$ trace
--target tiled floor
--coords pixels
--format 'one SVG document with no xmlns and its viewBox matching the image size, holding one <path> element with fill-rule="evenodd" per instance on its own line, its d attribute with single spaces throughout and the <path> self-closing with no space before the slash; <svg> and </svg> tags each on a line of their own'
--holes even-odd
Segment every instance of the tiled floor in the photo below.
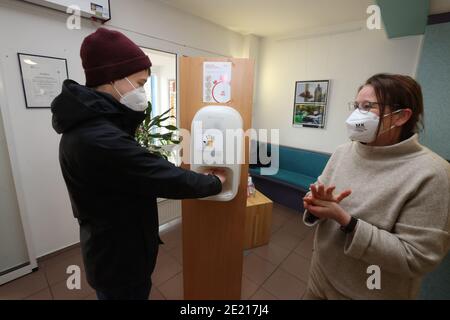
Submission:
<svg viewBox="0 0 450 320">
<path fill-rule="evenodd" d="M 271 244 L 244 252 L 244 263 L 242 283 L 242 299 L 268 300 L 273 299 L 301 299 L 305 292 L 312 251 L 313 230 L 304 226 L 299 213 L 274 203 Z M 59 300 L 74 299 L 84 299 L 91 300 L 96 299 L 94 290 L 87 284 L 83 270 L 80 249 L 77 247 L 41 262 L 39 271 L 13 281 L 0 287 L 0 299 L 55 299 Z M 161 248 L 153 278 L 153 287 L 149 298 L 154 300 L 175 299 L 183 299 L 182 250 L 181 225 L 178 220 L 161 232 L 161 237 L 165 243 Z M 82 277 L 81 290 L 69 290 L 66 286 L 66 268 L 70 265 L 79 265 L 82 270 Z"/>
</svg>

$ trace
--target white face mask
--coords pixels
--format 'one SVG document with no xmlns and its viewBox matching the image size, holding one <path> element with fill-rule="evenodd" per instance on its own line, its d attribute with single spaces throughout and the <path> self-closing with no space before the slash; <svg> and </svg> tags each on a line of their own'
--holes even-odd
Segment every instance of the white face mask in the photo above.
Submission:
<svg viewBox="0 0 450 320">
<path fill-rule="evenodd" d="M 114 83 L 113 86 L 116 91 L 120 96 L 121 97 L 120 102 L 129 108 L 133 110 L 138 112 L 142 112 L 146 110 L 148 106 L 147 96 L 144 87 L 142 87 L 136 88 L 127 77 L 126 79 L 134 89 L 131 91 L 123 95 L 115 88 Z"/>
<path fill-rule="evenodd" d="M 346 122 L 348 133 L 349 138 L 354 141 L 357 141 L 365 143 L 370 143 L 374 141 L 377 137 L 377 131 L 380 121 L 380 117 L 376 114 L 372 112 L 363 113 L 357 108 L 349 117 Z M 394 112 L 383 116 L 385 117 L 389 116 L 402 111 L 403 110 L 398 110 Z M 390 128 L 386 130 L 381 131 L 380 134 L 391 130 L 396 127 L 395 125 Z"/>
</svg>

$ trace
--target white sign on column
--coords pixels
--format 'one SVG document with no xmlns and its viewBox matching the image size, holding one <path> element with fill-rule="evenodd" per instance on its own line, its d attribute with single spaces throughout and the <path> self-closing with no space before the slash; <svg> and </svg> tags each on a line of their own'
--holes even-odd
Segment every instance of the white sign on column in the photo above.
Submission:
<svg viewBox="0 0 450 320">
<path fill-rule="evenodd" d="M 231 90 L 232 68 L 232 62 L 204 62 L 203 71 L 203 103 L 228 103 L 231 99 Z"/>
</svg>

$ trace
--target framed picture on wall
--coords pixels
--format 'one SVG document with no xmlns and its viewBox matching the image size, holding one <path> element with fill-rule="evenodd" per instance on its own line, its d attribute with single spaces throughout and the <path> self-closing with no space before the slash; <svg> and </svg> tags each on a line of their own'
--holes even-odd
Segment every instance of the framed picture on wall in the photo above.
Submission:
<svg viewBox="0 0 450 320">
<path fill-rule="evenodd" d="M 18 53 L 18 56 L 24 94 L 25 98 L 26 108 L 50 108 L 51 103 L 62 90 L 62 85 L 64 80 L 68 79 L 67 59 L 22 53 Z"/>
<path fill-rule="evenodd" d="M 325 128 L 327 108 L 328 104 L 328 98 L 330 87 L 330 80 L 318 80 L 316 81 L 297 81 L 295 87 L 295 94 L 293 116 L 293 125 L 296 127 L 321 128 L 321 129 Z"/>
</svg>

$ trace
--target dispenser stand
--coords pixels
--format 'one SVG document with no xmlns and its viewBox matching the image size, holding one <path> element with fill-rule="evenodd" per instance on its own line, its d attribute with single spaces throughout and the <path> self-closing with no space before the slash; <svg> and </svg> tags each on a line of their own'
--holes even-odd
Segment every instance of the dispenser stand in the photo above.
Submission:
<svg viewBox="0 0 450 320">
<path fill-rule="evenodd" d="M 197 200 L 182 200 L 183 263 L 184 299 L 189 300 L 239 300 L 241 296 L 241 290 L 243 259 L 246 203 L 247 198 L 248 154 L 248 148 L 246 148 L 245 159 L 247 163 L 241 166 L 240 183 L 237 195 L 232 201 L 224 202 Z M 246 59 L 220 59 L 181 57 L 180 62 L 180 127 L 187 130 L 191 130 L 191 123 L 197 111 L 210 103 L 203 103 L 203 63 L 211 61 L 218 62 L 232 62 L 231 99 L 228 103 L 217 104 L 233 107 L 239 112 L 243 120 L 243 129 L 245 133 L 251 126 L 253 95 L 253 61 Z M 183 167 L 189 168 L 188 164 Z"/>
</svg>

